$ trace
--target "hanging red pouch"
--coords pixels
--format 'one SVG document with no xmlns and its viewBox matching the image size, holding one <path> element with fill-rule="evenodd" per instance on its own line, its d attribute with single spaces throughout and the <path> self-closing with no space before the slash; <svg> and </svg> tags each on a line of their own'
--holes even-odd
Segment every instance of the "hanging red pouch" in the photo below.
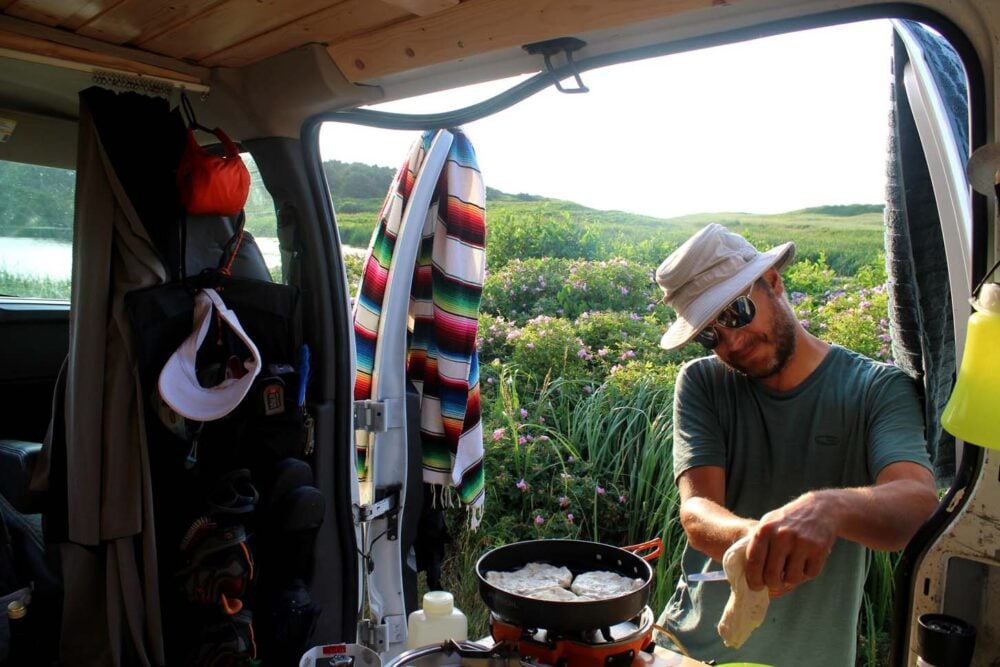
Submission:
<svg viewBox="0 0 1000 667">
<path fill-rule="evenodd" d="M 236 216 L 243 208 L 248 196 L 250 181 L 249 173 L 239 154 L 237 147 L 221 129 L 210 130 L 221 142 L 225 151 L 225 156 L 213 155 L 201 147 L 196 140 L 193 129 L 188 128 L 187 141 L 178 167 L 177 184 L 183 206 L 189 214 Z"/>
</svg>

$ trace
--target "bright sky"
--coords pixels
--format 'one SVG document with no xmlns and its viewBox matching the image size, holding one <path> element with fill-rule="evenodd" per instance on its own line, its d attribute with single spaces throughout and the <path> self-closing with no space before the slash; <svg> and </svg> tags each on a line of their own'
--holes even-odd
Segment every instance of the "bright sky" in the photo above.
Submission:
<svg viewBox="0 0 1000 667">
<path fill-rule="evenodd" d="M 828 204 L 881 203 L 883 198 L 890 75 L 891 29 L 887 20 L 819 29 L 611 67 L 582 74 L 590 93 L 567 95 L 550 88 L 503 112 L 466 126 L 487 185 L 513 194 L 522 192 L 570 200 L 592 207 L 669 217 L 691 213 L 731 211 L 770 213 Z M 322 158 L 398 167 L 416 134 L 329 123 L 321 135 Z M 478 102 L 513 84 L 509 81 L 470 87 L 381 105 L 373 108 L 412 113 L 440 112 Z"/>
</svg>

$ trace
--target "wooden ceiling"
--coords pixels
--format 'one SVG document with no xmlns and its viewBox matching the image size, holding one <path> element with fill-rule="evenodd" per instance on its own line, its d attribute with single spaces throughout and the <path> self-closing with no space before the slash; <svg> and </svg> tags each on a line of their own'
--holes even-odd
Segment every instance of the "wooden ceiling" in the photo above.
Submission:
<svg viewBox="0 0 1000 667">
<path fill-rule="evenodd" d="M 348 81 L 358 82 L 559 36 L 630 24 L 682 12 L 730 5 L 747 0 L 469 0 L 0 0 L 0 49 L 79 61 L 88 59 L 97 65 L 162 76 L 165 69 L 198 78 L 198 68 L 246 66 L 309 43 L 322 43 Z"/>
</svg>

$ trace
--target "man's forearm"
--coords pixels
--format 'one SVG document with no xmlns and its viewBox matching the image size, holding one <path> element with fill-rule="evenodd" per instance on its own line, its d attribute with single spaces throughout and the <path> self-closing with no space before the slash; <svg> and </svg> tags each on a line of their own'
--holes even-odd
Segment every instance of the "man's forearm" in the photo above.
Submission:
<svg viewBox="0 0 1000 667">
<path fill-rule="evenodd" d="M 933 488 L 920 481 L 911 479 L 901 479 L 870 487 L 820 490 L 814 493 L 818 502 L 829 508 L 835 519 L 839 537 L 862 544 L 872 549 L 890 551 L 902 549 L 937 506 L 938 500 Z"/>
<path fill-rule="evenodd" d="M 702 497 L 694 497 L 684 501 L 680 509 L 680 517 L 691 547 L 721 563 L 725 552 L 734 542 L 751 532 L 758 521 L 737 516 L 721 505 Z"/>
</svg>

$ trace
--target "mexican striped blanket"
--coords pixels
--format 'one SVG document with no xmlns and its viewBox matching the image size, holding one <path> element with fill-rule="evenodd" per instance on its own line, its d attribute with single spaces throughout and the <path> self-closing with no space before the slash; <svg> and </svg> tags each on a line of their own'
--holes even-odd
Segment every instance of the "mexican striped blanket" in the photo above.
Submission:
<svg viewBox="0 0 1000 667">
<path fill-rule="evenodd" d="M 481 421 L 477 340 L 478 315 L 485 272 L 485 190 L 471 143 L 462 131 L 452 130 L 454 140 L 437 184 L 437 189 L 425 217 L 411 291 L 409 313 L 408 377 L 420 393 L 423 479 L 442 490 L 441 497 L 450 498 L 449 487 L 454 489 L 461 504 L 469 510 L 470 525 L 475 529 L 482 517 L 484 493 L 483 440 Z M 409 196 L 435 132 L 425 132 L 414 144 L 407 159 L 397 173 L 382 208 L 366 260 L 354 317 L 357 364 L 355 401 L 371 398 L 376 338 L 390 264 Z M 357 456 L 359 477 L 365 479 L 368 441 L 359 439 Z"/>
</svg>

